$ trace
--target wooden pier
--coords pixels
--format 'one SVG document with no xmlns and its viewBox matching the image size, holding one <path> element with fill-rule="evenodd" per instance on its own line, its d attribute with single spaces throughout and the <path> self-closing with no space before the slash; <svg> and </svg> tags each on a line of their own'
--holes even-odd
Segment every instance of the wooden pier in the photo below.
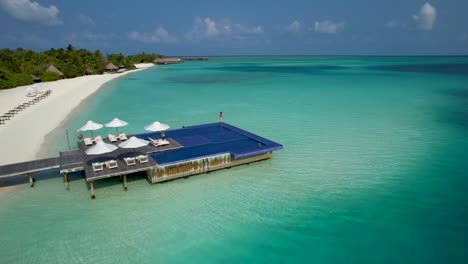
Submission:
<svg viewBox="0 0 468 264">
<path fill-rule="evenodd" d="M 207 173 L 217 170 L 268 159 L 272 158 L 272 152 L 284 148 L 279 144 L 228 124 L 215 123 L 188 127 L 166 131 L 166 137 L 170 144 L 157 147 L 150 145 L 132 150 L 118 148 L 115 152 L 99 155 L 86 155 L 85 152 L 89 147 L 78 141 L 78 149 L 63 151 L 56 157 L 0 166 L 0 178 L 11 177 L 21 175 L 25 175 L 29 178 L 30 186 L 34 186 L 34 173 L 55 169 L 59 169 L 64 179 L 65 187 L 69 190 L 68 173 L 83 171 L 91 193 L 91 197 L 95 199 L 94 180 L 120 176 L 123 181 L 124 190 L 128 189 L 126 177 L 130 173 L 145 172 L 149 180 L 153 183 L 157 183 L 198 174 Z M 117 167 L 113 168 L 106 167 L 102 170 L 98 171 L 93 170 L 92 163 L 97 162 L 103 162 L 109 160 L 117 160 Z M 134 157 L 139 155 L 148 155 L 148 162 L 131 165 L 127 165 L 124 160 L 127 157 Z M 146 133 L 133 135 L 139 138 L 146 139 L 152 138 L 157 139 L 162 136 L 158 133 Z M 118 144 L 121 142 L 112 143 L 104 138 L 105 143 Z"/>
</svg>

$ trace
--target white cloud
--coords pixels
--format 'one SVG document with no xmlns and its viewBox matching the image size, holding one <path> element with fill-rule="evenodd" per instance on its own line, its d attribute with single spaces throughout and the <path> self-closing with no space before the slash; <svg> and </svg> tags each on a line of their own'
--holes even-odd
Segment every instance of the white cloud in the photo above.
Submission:
<svg viewBox="0 0 468 264">
<path fill-rule="evenodd" d="M 145 43 L 173 43 L 177 42 L 177 38 L 171 35 L 170 35 L 168 31 L 162 27 L 157 27 L 154 31 L 150 32 L 140 32 L 136 31 L 128 32 L 127 35 L 130 39 L 137 41 L 139 41 Z"/>
<path fill-rule="evenodd" d="M 204 19 L 204 22 L 206 26 L 206 32 L 204 32 L 208 35 L 215 35 L 219 34 L 219 30 L 217 28 L 216 22 L 207 17 L 207 18 Z M 227 30 L 229 30 L 229 28 L 224 28 Z"/>
<path fill-rule="evenodd" d="M 52 5 L 48 7 L 42 6 L 37 2 L 32 1 L 28 0 L 0 0 L 0 6 L 9 14 L 17 19 L 21 21 L 26 22 L 38 23 L 46 25 L 51 26 L 62 24 L 62 21 L 58 17 L 59 10 L 56 6 Z"/>
<path fill-rule="evenodd" d="M 395 20 L 391 20 L 385 23 L 385 27 L 391 29 L 399 27 L 400 25 L 399 21 Z"/>
<path fill-rule="evenodd" d="M 337 33 L 344 28 L 344 23 L 342 22 L 334 22 L 329 20 L 325 20 L 323 21 L 316 21 L 314 25 L 314 31 L 319 33 L 330 34 L 335 34 Z"/>
<path fill-rule="evenodd" d="M 289 26 L 288 24 L 287 30 L 291 32 L 296 33 L 300 32 L 303 26 L 298 20 L 294 20 Z"/>
<path fill-rule="evenodd" d="M 413 18 L 421 29 L 426 30 L 428 31 L 432 29 L 436 20 L 437 15 L 437 11 L 436 8 L 429 3 L 425 3 L 421 8 L 418 15 L 413 15 Z"/>
<path fill-rule="evenodd" d="M 85 25 L 88 25 L 95 26 L 95 22 L 91 17 L 81 14 L 80 13 L 79 18 L 80 22 Z"/>
<path fill-rule="evenodd" d="M 233 40 L 237 39 L 238 40 L 250 38 L 264 33 L 263 27 L 259 25 L 254 26 L 250 27 L 239 23 L 234 23 L 227 19 L 215 20 L 209 17 L 202 18 L 200 17 L 195 17 L 193 27 L 191 31 L 185 34 L 186 38 L 191 41 L 198 42 L 204 39 L 213 40 L 223 40 L 229 39 Z"/>
</svg>

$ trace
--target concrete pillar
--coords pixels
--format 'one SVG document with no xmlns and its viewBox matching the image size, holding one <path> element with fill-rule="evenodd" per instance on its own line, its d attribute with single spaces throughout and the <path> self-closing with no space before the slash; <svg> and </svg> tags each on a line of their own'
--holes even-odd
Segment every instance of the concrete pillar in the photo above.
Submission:
<svg viewBox="0 0 468 264">
<path fill-rule="evenodd" d="M 89 185 L 91 192 L 91 199 L 95 199 L 96 197 L 94 192 L 94 188 L 93 181 L 91 181 L 90 180 Z"/>
<path fill-rule="evenodd" d="M 35 181 L 32 175 L 32 173 L 29 173 L 27 174 L 29 178 L 30 186 L 31 188 L 34 187 L 34 183 Z"/>
<path fill-rule="evenodd" d="M 68 174 L 67 172 L 66 172 L 63 173 L 65 186 L 68 191 L 69 189 Z"/>
<path fill-rule="evenodd" d="M 123 179 L 124 189 L 126 192 L 128 190 L 127 185 L 127 180 L 126 175 L 123 175 Z"/>
</svg>

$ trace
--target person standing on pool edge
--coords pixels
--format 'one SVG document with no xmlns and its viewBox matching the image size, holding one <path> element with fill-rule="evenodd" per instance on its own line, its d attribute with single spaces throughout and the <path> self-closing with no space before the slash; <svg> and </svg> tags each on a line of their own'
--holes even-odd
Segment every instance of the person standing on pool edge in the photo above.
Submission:
<svg viewBox="0 0 468 264">
<path fill-rule="evenodd" d="M 223 114 L 224 113 L 220 112 L 219 116 L 221 127 L 223 123 Z"/>
</svg>

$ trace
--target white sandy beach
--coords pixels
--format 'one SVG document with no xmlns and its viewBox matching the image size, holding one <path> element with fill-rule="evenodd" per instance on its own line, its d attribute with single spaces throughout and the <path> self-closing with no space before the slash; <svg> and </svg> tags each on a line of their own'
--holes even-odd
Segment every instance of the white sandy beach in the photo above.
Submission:
<svg viewBox="0 0 468 264">
<path fill-rule="evenodd" d="M 45 139 L 45 136 L 59 126 L 64 119 L 85 99 L 96 91 L 104 84 L 109 81 L 136 71 L 153 66 L 152 63 L 136 64 L 138 69 L 118 74 L 91 75 L 51 82 L 37 83 L 38 91 L 52 90 L 52 94 L 38 103 L 27 108 L 8 121 L 4 125 L 0 125 L 0 165 L 8 164 L 37 159 L 40 152 L 40 148 Z M 4 113 L 20 104 L 24 103 L 32 99 L 26 96 L 26 86 L 5 90 L 0 90 L 0 114 Z"/>
</svg>

